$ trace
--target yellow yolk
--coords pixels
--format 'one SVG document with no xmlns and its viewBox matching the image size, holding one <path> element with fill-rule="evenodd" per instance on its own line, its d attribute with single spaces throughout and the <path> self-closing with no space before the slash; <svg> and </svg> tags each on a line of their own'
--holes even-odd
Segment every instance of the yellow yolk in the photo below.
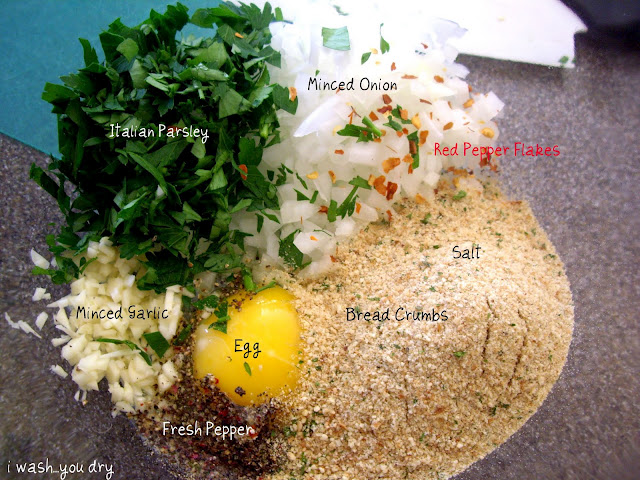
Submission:
<svg viewBox="0 0 640 480">
<path fill-rule="evenodd" d="M 226 334 L 208 327 L 218 319 L 214 315 L 202 322 L 196 331 L 193 358 L 194 375 L 199 379 L 211 374 L 216 380 L 217 387 L 235 403 L 244 406 L 262 404 L 270 398 L 295 387 L 298 375 L 300 328 L 297 313 L 291 302 L 295 297 L 283 289 L 276 286 L 259 292 L 252 297 L 245 292 L 236 294 L 227 299 L 229 317 Z"/>
</svg>

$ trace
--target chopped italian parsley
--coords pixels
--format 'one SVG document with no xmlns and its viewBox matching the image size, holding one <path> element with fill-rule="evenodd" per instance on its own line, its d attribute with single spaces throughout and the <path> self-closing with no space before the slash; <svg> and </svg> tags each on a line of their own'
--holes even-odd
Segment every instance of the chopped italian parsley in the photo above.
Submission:
<svg viewBox="0 0 640 480">
<path fill-rule="evenodd" d="M 162 358 L 166 352 L 171 346 L 160 332 L 144 333 L 143 336 L 147 342 L 149 346 L 156 354 L 160 358 Z"/>
<path fill-rule="evenodd" d="M 346 26 L 334 29 L 323 27 L 322 30 L 323 46 L 335 50 L 346 51 L 350 50 L 350 42 L 348 30 Z"/>
<path fill-rule="evenodd" d="M 467 192 L 463 190 L 459 190 L 453 197 L 452 196 L 453 200 L 460 200 L 466 197 L 467 196 Z"/>
<path fill-rule="evenodd" d="M 381 30 L 384 23 L 380 23 L 380 49 L 382 54 L 383 54 L 387 53 L 390 49 L 390 47 L 387 41 L 383 38 Z"/>
<path fill-rule="evenodd" d="M 233 212 L 245 209 L 256 214 L 257 221 L 275 217 L 264 209 L 279 210 L 276 186 L 286 181 L 285 169 L 276 179 L 258 169 L 264 148 L 280 141 L 277 110 L 295 113 L 298 99 L 288 87 L 271 83 L 266 64 L 280 67 L 280 53 L 271 47 L 269 24 L 284 18 L 267 3 L 263 7 L 225 2 L 216 7 L 199 9 L 190 17 L 186 5 L 169 6 L 163 15 L 152 10 L 149 20 L 130 28 L 117 19 L 99 36 L 105 59 L 101 62 L 94 48 L 82 38 L 85 68 L 62 78 L 62 84 L 46 83 L 43 96 L 58 116 L 60 158 L 51 157 L 47 170 L 32 164 L 29 177 L 55 198 L 66 220 L 63 229 L 46 239 L 58 268 L 33 272 L 50 275 L 54 283 L 70 283 L 82 270 L 66 253 L 80 254 L 86 250 L 89 241 L 109 237 L 125 259 L 144 254 L 146 274 L 137 280 L 138 288 L 161 292 L 171 285 L 190 285 L 194 276 L 204 270 L 224 273 L 239 269 L 246 233 L 229 228 Z M 214 30 L 209 38 L 176 38 L 187 23 Z M 328 33 L 327 41 L 334 48 L 343 48 L 349 42 L 346 29 Z M 200 128 L 201 136 L 175 133 L 181 131 Z M 114 134 L 115 124 L 129 135 Z"/>
</svg>

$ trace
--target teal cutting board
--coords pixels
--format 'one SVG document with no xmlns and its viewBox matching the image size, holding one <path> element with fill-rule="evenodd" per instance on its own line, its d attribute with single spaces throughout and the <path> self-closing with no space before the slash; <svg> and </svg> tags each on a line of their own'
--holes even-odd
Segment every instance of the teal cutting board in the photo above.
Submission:
<svg viewBox="0 0 640 480">
<path fill-rule="evenodd" d="M 59 83 L 59 77 L 75 71 L 84 66 L 82 48 L 77 38 L 87 38 L 103 58 L 97 35 L 118 17 L 127 25 L 138 25 L 148 18 L 151 8 L 164 13 L 167 4 L 177 2 L 163 2 L 148 0 L 48 0 L 3 0 L 0 17 L 0 131 L 48 154 L 58 154 L 56 118 L 50 111 L 52 107 L 40 98 L 45 82 Z M 197 8 L 212 7 L 218 4 L 218 0 L 182 0 L 192 14 Z"/>
</svg>

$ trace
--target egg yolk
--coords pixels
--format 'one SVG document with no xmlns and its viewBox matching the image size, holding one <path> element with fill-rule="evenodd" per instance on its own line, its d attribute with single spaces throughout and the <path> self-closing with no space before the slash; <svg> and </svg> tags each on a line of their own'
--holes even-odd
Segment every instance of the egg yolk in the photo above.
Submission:
<svg viewBox="0 0 640 480">
<path fill-rule="evenodd" d="M 202 322 L 196 331 L 193 358 L 194 375 L 198 378 L 203 378 L 209 374 L 216 378 L 217 387 L 235 403 L 243 406 L 256 405 L 295 387 L 298 376 L 300 329 L 297 313 L 292 303 L 294 296 L 282 288 L 276 286 L 262 291 L 252 296 L 245 292 L 235 294 L 227 299 L 229 317 L 226 334 L 208 327 L 218 319 L 214 315 Z"/>
</svg>

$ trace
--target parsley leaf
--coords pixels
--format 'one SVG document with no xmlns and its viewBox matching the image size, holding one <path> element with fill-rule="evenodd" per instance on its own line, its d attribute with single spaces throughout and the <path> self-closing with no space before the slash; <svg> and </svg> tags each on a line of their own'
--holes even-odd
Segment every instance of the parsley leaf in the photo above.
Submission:
<svg viewBox="0 0 640 480">
<path fill-rule="evenodd" d="M 347 51 L 350 50 L 350 43 L 348 30 L 346 26 L 339 28 L 335 29 L 323 27 L 322 29 L 323 45 L 324 46 L 331 49 L 343 51 Z"/>
<path fill-rule="evenodd" d="M 184 343 L 188 338 L 193 328 L 193 324 L 189 324 L 181 330 L 174 340 L 172 345 L 176 345 L 178 346 L 184 344 Z"/>
<path fill-rule="evenodd" d="M 460 200 L 466 197 L 467 196 L 467 192 L 463 190 L 459 190 L 453 197 L 452 196 L 453 200 Z"/>
<path fill-rule="evenodd" d="M 143 336 L 149 345 L 154 351 L 159 358 L 162 358 L 163 356 L 170 347 L 170 345 L 164 337 L 160 332 L 154 332 L 150 333 L 144 333 Z"/>
<path fill-rule="evenodd" d="M 369 120 L 371 126 L 359 126 L 352 124 L 348 124 L 342 129 L 337 132 L 338 135 L 345 136 L 350 136 L 358 138 L 357 142 L 366 142 L 371 141 L 380 136 L 382 132 L 378 129 L 373 124 L 368 117 L 364 117 L 363 122 L 368 125 L 365 120 Z"/>
<path fill-rule="evenodd" d="M 380 23 L 380 49 L 382 54 L 383 54 L 387 53 L 390 49 L 390 47 L 388 43 L 382 36 L 381 30 L 384 23 Z"/>
<path fill-rule="evenodd" d="M 228 304 L 226 300 L 219 303 L 217 307 L 212 316 L 216 316 L 216 320 L 209 325 L 207 329 L 214 329 L 226 334 L 227 332 L 227 323 L 230 318 L 228 314 Z"/>
<path fill-rule="evenodd" d="M 304 267 L 303 261 L 304 257 L 303 253 L 298 249 L 294 243 L 294 238 L 298 230 L 297 230 L 280 240 L 279 254 L 287 264 L 294 268 L 300 269 Z"/>
<path fill-rule="evenodd" d="M 382 125 L 387 126 L 391 128 L 396 131 L 402 131 L 402 125 L 392 119 L 392 116 L 388 116 L 388 122 Z"/>
<path fill-rule="evenodd" d="M 349 182 L 349 184 L 357 187 L 369 190 L 372 188 L 371 185 L 368 184 L 367 180 L 359 176 L 357 176 Z"/>
<path fill-rule="evenodd" d="M 215 295 L 211 295 L 194 302 L 192 305 L 195 309 L 200 310 L 207 308 L 216 308 L 219 303 L 219 297 Z"/>
</svg>

